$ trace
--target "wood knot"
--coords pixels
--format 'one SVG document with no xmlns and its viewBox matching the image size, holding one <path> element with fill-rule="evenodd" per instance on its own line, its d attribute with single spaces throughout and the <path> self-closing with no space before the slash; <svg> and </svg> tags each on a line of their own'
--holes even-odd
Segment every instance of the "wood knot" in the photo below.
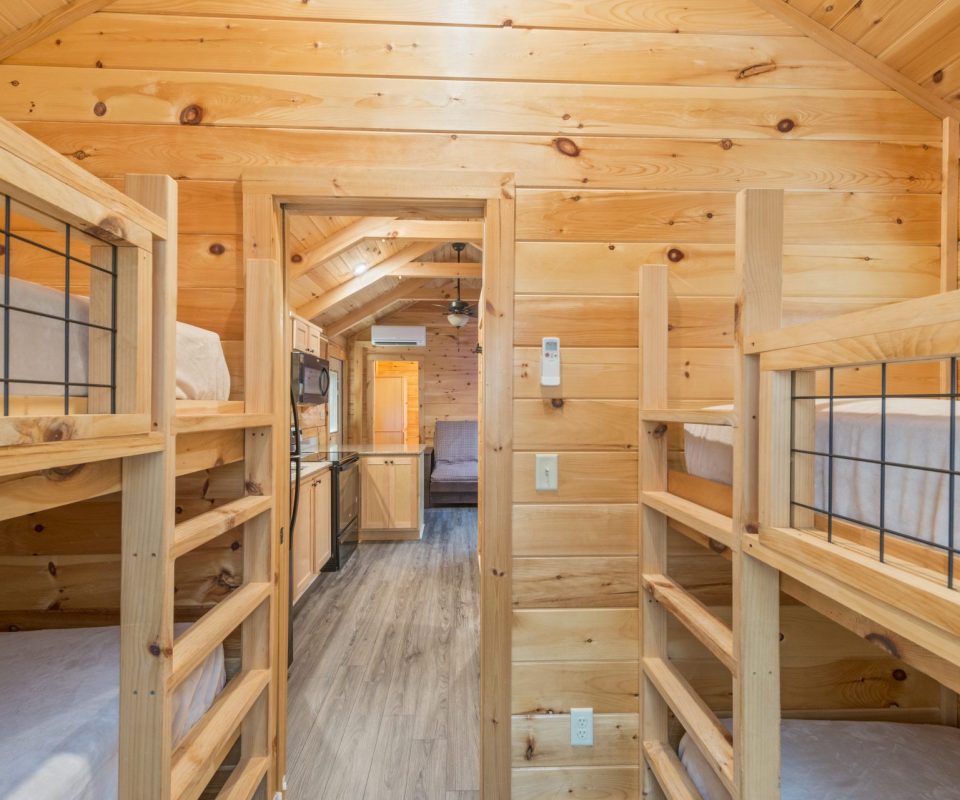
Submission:
<svg viewBox="0 0 960 800">
<path fill-rule="evenodd" d="M 47 568 L 50 575 L 56 577 L 57 575 L 57 568 L 54 562 L 50 561 L 52 562 L 48 562 Z"/>
<path fill-rule="evenodd" d="M 248 495 L 254 495 L 259 496 L 263 495 L 262 485 L 253 481 L 246 481 L 245 484 L 245 488 Z"/>
<path fill-rule="evenodd" d="M 661 439 L 668 431 L 668 426 L 664 423 L 660 423 L 655 428 L 652 433 L 653 437 L 657 439 Z"/>
<path fill-rule="evenodd" d="M 203 111 L 202 107 L 196 104 L 190 104 L 181 111 L 179 118 L 180 124 L 185 125 L 198 125 L 202 122 L 203 116 Z"/>
<path fill-rule="evenodd" d="M 303 256 L 299 254 L 294 254 L 291 258 L 292 263 L 298 264 L 303 262 Z"/>
<path fill-rule="evenodd" d="M 89 154 L 82 150 L 77 150 L 71 155 L 77 160 L 83 160 L 87 158 Z"/>
<path fill-rule="evenodd" d="M 747 532 L 753 534 L 757 534 L 759 531 L 757 523 L 748 523 L 745 527 Z"/>
<path fill-rule="evenodd" d="M 52 481 L 66 481 L 84 469 L 85 464 L 75 464 L 48 469 L 43 471 L 43 474 L 46 479 Z"/>
<path fill-rule="evenodd" d="M 209 246 L 209 252 L 214 255 L 217 256 L 223 255 L 225 253 L 226 249 L 224 245 L 220 243 L 215 243 Z"/>
<path fill-rule="evenodd" d="M 725 138 L 721 140 L 720 145 L 723 150 L 728 151 L 733 148 L 733 142 L 730 138 Z"/>
<path fill-rule="evenodd" d="M 897 645 L 892 639 L 885 635 L 877 633 L 868 633 L 864 638 L 868 641 L 884 650 L 895 658 L 901 658 Z"/>
<path fill-rule="evenodd" d="M 525 760 L 529 761 L 533 759 L 535 752 L 535 748 L 536 744 L 535 740 L 533 736 L 528 736 L 527 741 L 527 746 L 525 752 Z"/>
<path fill-rule="evenodd" d="M 714 539 L 709 539 L 709 546 L 711 550 L 718 554 L 724 553 L 727 549 L 726 545 Z"/>
<path fill-rule="evenodd" d="M 230 548 L 232 551 L 236 551 L 240 549 L 241 546 L 239 542 L 235 541 L 231 543 Z"/>
<path fill-rule="evenodd" d="M 580 148 L 572 139 L 565 137 L 561 137 L 553 140 L 553 143 L 556 149 L 562 154 L 569 157 L 575 157 L 579 156 L 581 152 Z"/>
<path fill-rule="evenodd" d="M 550 400 L 551 406 L 555 409 L 559 409 L 563 408 L 564 404 L 564 400 L 561 398 L 554 398 Z"/>
<path fill-rule="evenodd" d="M 743 80 L 755 76 L 771 72 L 777 70 L 777 65 L 773 62 L 765 62 L 747 66 L 739 71 L 737 75 L 737 80 Z"/>
<path fill-rule="evenodd" d="M 932 79 L 934 83 L 941 83 L 944 78 L 944 73 L 942 69 L 938 69 L 932 74 Z"/>
<path fill-rule="evenodd" d="M 892 675 L 894 679 L 899 682 L 904 682 L 907 678 L 907 673 L 902 668 L 898 668 L 893 671 Z"/>
<path fill-rule="evenodd" d="M 99 222 L 94 230 L 89 232 L 93 235 L 107 240 L 116 239 L 124 239 L 126 235 L 122 220 L 120 218 L 111 216 L 105 218 Z"/>
<path fill-rule="evenodd" d="M 673 263 L 678 263 L 685 258 L 685 253 L 678 248 L 672 248 L 668 251 L 667 256 L 668 260 Z"/>
<path fill-rule="evenodd" d="M 151 643 L 148 649 L 151 655 L 155 657 L 159 657 L 162 653 L 162 649 L 160 648 L 159 644 L 155 643 Z"/>
<path fill-rule="evenodd" d="M 788 118 L 784 118 L 777 123 L 777 130 L 782 133 L 788 133 L 793 130 L 795 126 L 795 122 Z"/>
<path fill-rule="evenodd" d="M 93 111 L 94 115 L 98 117 L 103 117 L 107 112 L 107 107 L 105 103 L 99 100 L 94 106 Z"/>
<path fill-rule="evenodd" d="M 39 524 L 34 525 L 33 531 L 37 533 L 41 533 L 45 530 L 45 526 L 42 524 L 37 523 Z"/>
<path fill-rule="evenodd" d="M 43 439 L 46 442 L 56 442 L 68 440 L 73 438 L 74 429 L 72 425 L 64 421 L 60 421 L 50 425 L 44 430 Z"/>
</svg>

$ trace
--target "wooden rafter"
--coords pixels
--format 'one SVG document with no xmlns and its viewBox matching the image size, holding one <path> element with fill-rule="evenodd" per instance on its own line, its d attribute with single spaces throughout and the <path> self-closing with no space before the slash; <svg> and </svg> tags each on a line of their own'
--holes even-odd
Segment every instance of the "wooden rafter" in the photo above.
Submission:
<svg viewBox="0 0 960 800">
<path fill-rule="evenodd" d="M 324 262 L 340 255 L 349 249 L 361 243 L 364 239 L 379 235 L 377 232 L 394 222 L 395 217 L 364 217 L 350 224 L 328 237 L 318 245 L 305 253 L 298 254 L 302 260 L 290 267 L 290 279 L 293 280 L 317 268 Z"/>
<path fill-rule="evenodd" d="M 960 119 L 960 110 L 872 55 L 782 0 L 751 0 L 755 5 L 772 15 L 786 22 L 798 31 L 901 94 L 922 108 L 943 119 L 950 117 Z"/>
<path fill-rule="evenodd" d="M 297 314 L 307 319 L 311 319 L 321 314 L 337 304 L 351 297 L 358 292 L 372 285 L 381 279 L 394 274 L 395 270 L 402 267 L 433 249 L 436 243 L 419 241 L 413 243 L 364 273 L 326 292 L 319 297 L 304 304 L 297 308 Z"/>
<path fill-rule="evenodd" d="M 394 304 L 401 301 L 408 300 L 408 295 L 416 294 L 426 281 L 422 279 L 409 279 L 401 281 L 392 289 L 380 295 L 332 323 L 325 326 L 325 331 L 328 336 L 335 336 L 340 335 L 371 317 L 375 317 Z"/>
<path fill-rule="evenodd" d="M 413 301 L 433 301 L 442 302 L 456 299 L 456 283 L 441 286 L 424 286 L 415 291 L 410 291 L 401 299 Z M 474 303 L 479 301 L 481 290 L 474 287 L 461 287 L 461 297 L 464 301 Z"/>
<path fill-rule="evenodd" d="M 474 262 L 430 262 L 414 261 L 406 264 L 396 269 L 393 274 L 400 277 L 419 278 L 477 278 L 482 276 L 482 264 Z"/>
<path fill-rule="evenodd" d="M 110 5 L 115 0 L 70 0 L 72 1 L 42 16 L 0 40 L 0 61 L 10 57 L 45 38 L 53 35 L 70 25 Z"/>
</svg>

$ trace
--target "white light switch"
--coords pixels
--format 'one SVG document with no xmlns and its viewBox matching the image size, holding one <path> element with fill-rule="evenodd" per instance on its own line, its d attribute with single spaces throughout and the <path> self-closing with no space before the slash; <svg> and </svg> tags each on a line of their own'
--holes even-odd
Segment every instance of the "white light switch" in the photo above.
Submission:
<svg viewBox="0 0 960 800">
<path fill-rule="evenodd" d="M 558 458 L 557 454 L 536 454 L 536 487 L 537 491 L 556 491 L 558 488 Z"/>
</svg>

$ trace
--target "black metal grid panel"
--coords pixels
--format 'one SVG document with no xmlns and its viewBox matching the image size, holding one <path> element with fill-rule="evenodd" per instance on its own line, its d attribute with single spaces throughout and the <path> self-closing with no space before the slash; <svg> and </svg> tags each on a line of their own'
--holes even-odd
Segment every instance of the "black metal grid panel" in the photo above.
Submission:
<svg viewBox="0 0 960 800">
<path fill-rule="evenodd" d="M 35 240 L 13 229 L 13 201 L 8 195 L 0 194 L 3 205 L 3 219 L 1 233 L 3 240 L 3 296 L 0 306 L 2 317 L 3 341 L 2 374 L 0 379 L 3 395 L 3 416 L 10 416 L 11 386 L 18 384 L 63 387 L 64 414 L 70 413 L 71 388 L 106 389 L 110 390 L 110 413 L 116 413 L 117 287 L 118 263 L 118 247 L 105 241 L 101 244 L 111 250 L 110 267 L 105 267 L 79 257 L 71 248 L 74 229 L 65 223 L 63 250 Z M 62 380 L 42 380 L 25 376 L 11 375 L 11 318 L 14 313 L 23 314 L 49 319 L 63 324 L 64 372 Z M 12 270 L 16 267 L 12 259 L 12 246 L 14 242 L 21 242 L 63 259 L 64 267 L 64 307 L 62 316 L 18 305 L 12 293 Z M 71 325 L 110 332 L 110 383 L 99 383 L 72 379 L 71 371 L 70 346 Z M 110 323 L 106 325 L 76 318 L 71 315 L 71 264 L 76 264 L 110 276 L 111 306 Z"/>
<path fill-rule="evenodd" d="M 798 401 L 824 401 L 828 402 L 827 419 L 826 451 L 797 447 L 795 426 L 791 432 L 791 506 L 825 516 L 827 540 L 833 542 L 834 520 L 852 524 L 878 533 L 878 560 L 885 562 L 887 537 L 891 536 L 945 553 L 947 568 L 947 586 L 954 589 L 955 561 L 959 551 L 956 545 L 956 479 L 959 474 L 957 460 L 957 430 L 958 358 L 949 358 L 950 391 L 946 393 L 890 393 L 888 389 L 888 363 L 880 364 L 880 394 L 836 394 L 836 368 L 828 368 L 829 394 L 797 394 L 795 373 L 791 395 L 793 408 Z M 887 459 L 888 429 L 888 403 L 888 399 L 937 399 L 949 401 L 949 463 L 947 468 L 904 463 Z M 887 525 L 886 509 L 887 468 L 943 475 L 948 476 L 947 544 L 919 536 L 916 532 L 897 531 Z M 837 399 L 848 400 L 877 400 L 880 404 L 881 423 L 879 438 L 880 455 L 878 459 L 836 453 L 835 448 L 835 403 Z M 878 512 L 879 520 L 875 523 L 837 513 L 834 492 L 834 465 L 839 461 L 875 465 L 879 467 L 880 502 Z M 798 500 L 795 493 L 795 459 L 797 455 L 828 459 L 825 491 L 826 509 Z"/>
</svg>

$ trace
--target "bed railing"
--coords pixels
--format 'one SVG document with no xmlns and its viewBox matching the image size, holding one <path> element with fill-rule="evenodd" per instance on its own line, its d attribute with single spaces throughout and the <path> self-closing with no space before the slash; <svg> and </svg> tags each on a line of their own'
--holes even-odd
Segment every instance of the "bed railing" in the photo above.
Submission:
<svg viewBox="0 0 960 800">
<path fill-rule="evenodd" d="M 164 220 L 75 165 L 69 163 L 9 123 L 0 120 L 0 341 L 0 475 L 116 457 L 124 445 L 142 453 L 163 446 L 151 430 L 151 371 L 152 251 L 155 240 L 162 241 L 168 233 Z M 21 451 L 24 445 L 35 446 L 28 456 Z M 103 439 L 115 439 L 104 447 Z"/>
</svg>

